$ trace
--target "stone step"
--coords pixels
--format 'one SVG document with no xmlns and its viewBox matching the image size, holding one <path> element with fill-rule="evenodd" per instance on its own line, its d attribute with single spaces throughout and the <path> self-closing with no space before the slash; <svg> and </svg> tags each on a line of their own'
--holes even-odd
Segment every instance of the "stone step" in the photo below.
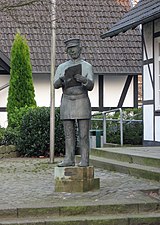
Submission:
<svg viewBox="0 0 160 225">
<path fill-rule="evenodd" d="M 137 164 L 154 167 L 160 168 L 160 148 L 154 148 L 156 147 L 150 148 L 145 147 L 147 148 L 142 147 L 136 148 L 132 147 L 128 148 L 122 148 L 118 147 L 120 148 L 97 148 L 91 149 L 91 155 L 92 155 L 109 159 L 112 159 L 124 162 L 132 163 Z"/>
<path fill-rule="evenodd" d="M 125 215 L 133 214 L 137 214 L 142 213 L 140 214 L 151 213 L 159 213 L 160 211 L 160 207 L 159 202 L 157 199 L 153 199 L 148 202 L 144 201 L 143 202 L 131 203 L 127 203 L 107 204 L 83 204 L 79 203 L 78 205 L 64 205 L 45 207 L 47 206 L 41 207 L 36 207 L 38 206 L 16 208 L 4 209 L 0 209 L 0 221 L 8 219 L 13 221 L 13 220 L 26 218 L 54 217 L 84 216 L 101 215 L 110 215 L 127 214 Z"/>
<path fill-rule="evenodd" d="M 124 214 L 116 215 L 118 214 L 112 215 L 102 215 L 82 216 L 62 217 L 58 217 L 30 218 L 16 219 L 8 220 L 10 219 L 2 220 L 0 221 L 0 225 L 51 225 L 99 225 L 143 225 L 141 224 L 150 225 L 160 225 L 160 213 L 149 213 L 151 214 L 145 213 L 145 214 L 140 213 L 138 214 L 132 214 L 128 215 Z"/>
<path fill-rule="evenodd" d="M 90 162 L 93 166 L 109 170 L 128 174 L 139 178 L 141 177 L 147 179 L 158 181 L 160 181 L 160 168 L 153 167 L 149 166 L 141 165 L 133 163 L 126 162 L 110 159 L 90 155 Z"/>
<path fill-rule="evenodd" d="M 111 143 L 107 143 L 102 146 L 104 147 L 120 147 L 120 144 Z"/>
</svg>

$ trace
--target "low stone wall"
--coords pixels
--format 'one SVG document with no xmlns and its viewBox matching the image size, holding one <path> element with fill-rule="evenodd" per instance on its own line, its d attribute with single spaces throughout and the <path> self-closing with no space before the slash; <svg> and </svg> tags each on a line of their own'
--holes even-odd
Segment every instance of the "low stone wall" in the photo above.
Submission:
<svg viewBox="0 0 160 225">
<path fill-rule="evenodd" d="M 18 156 L 16 149 L 17 148 L 13 145 L 6 146 L 4 145 L 2 146 L 0 146 L 0 159 L 5 158 L 13 158 Z"/>
</svg>

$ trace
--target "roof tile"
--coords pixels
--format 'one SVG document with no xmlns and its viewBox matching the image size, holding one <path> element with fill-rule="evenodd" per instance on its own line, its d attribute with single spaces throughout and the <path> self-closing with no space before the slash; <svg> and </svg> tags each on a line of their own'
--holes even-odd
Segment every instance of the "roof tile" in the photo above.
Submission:
<svg viewBox="0 0 160 225">
<path fill-rule="evenodd" d="M 97 73 L 132 73 L 141 73 L 141 42 L 140 33 L 138 29 L 128 32 L 112 39 L 103 40 L 99 37 L 103 33 L 123 16 L 130 8 L 130 0 L 110 0 L 106 1 L 102 0 L 66 0 L 68 1 L 59 0 L 57 3 L 56 13 L 57 11 L 56 30 L 56 66 L 66 60 L 67 56 L 65 52 L 64 41 L 71 37 L 79 37 L 82 41 L 83 51 L 82 53 L 84 58 L 94 66 L 94 72 Z M 46 0 L 44 5 L 41 0 L 32 6 L 21 7 L 10 13 L 8 12 L 0 11 L 0 17 L 1 21 L 0 26 L 0 42 L 1 50 L 10 58 L 10 52 L 15 33 L 19 30 L 23 34 L 26 36 L 30 47 L 31 57 L 34 72 L 41 72 L 43 71 L 50 72 L 51 33 L 50 0 Z M 9 3 L 15 2 L 19 0 L 1 0 L 0 6 Z M 132 39 L 131 35 L 135 36 Z"/>
<path fill-rule="evenodd" d="M 140 0 L 130 11 L 123 16 L 121 20 L 120 20 L 114 25 L 112 25 L 111 29 L 103 34 L 102 37 L 103 38 L 108 37 L 112 37 L 119 34 L 121 32 L 125 32 L 130 29 L 134 28 L 139 25 L 148 22 L 152 21 L 158 18 L 160 18 L 160 1 L 158 0 Z"/>
</svg>

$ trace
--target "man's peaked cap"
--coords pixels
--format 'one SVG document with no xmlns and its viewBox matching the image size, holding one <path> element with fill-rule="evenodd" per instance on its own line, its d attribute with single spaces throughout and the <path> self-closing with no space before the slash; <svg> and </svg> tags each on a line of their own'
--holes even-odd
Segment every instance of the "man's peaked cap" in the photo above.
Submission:
<svg viewBox="0 0 160 225">
<path fill-rule="evenodd" d="M 70 39 L 69 39 L 64 42 L 66 46 L 66 48 L 78 46 L 80 45 L 80 39 L 78 38 L 72 38 Z"/>
</svg>

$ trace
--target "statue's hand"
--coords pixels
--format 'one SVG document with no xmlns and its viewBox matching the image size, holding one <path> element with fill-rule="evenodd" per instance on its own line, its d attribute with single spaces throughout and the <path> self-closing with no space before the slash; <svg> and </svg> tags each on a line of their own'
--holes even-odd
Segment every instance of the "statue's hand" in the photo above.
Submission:
<svg viewBox="0 0 160 225">
<path fill-rule="evenodd" d="M 65 77 L 63 76 L 59 78 L 61 82 L 62 85 L 64 85 L 65 81 Z"/>
<path fill-rule="evenodd" d="M 76 81 L 84 84 L 87 83 L 87 78 L 79 74 L 77 74 L 73 77 L 77 80 Z"/>
</svg>

